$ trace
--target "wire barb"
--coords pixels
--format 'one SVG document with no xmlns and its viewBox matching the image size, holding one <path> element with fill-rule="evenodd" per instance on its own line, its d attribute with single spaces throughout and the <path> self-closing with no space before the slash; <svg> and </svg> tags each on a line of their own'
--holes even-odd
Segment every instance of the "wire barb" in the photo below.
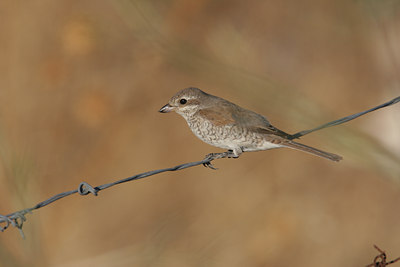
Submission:
<svg viewBox="0 0 400 267">
<path fill-rule="evenodd" d="M 89 184 L 85 182 L 82 182 L 79 186 L 78 191 L 80 195 L 86 195 L 90 193 L 91 193 L 96 196 L 97 196 L 98 189 L 94 188 Z"/>
<path fill-rule="evenodd" d="M 385 252 L 386 251 L 381 250 L 377 245 L 374 245 L 374 248 L 379 251 L 380 254 L 378 255 L 374 258 L 374 262 L 366 266 L 367 267 L 384 267 L 390 264 L 392 264 L 400 260 L 400 257 L 397 258 L 388 262 L 386 262 L 387 256 Z"/>
<path fill-rule="evenodd" d="M 1 221 L 2 225 L 0 225 L 0 231 L 3 232 L 7 229 L 12 222 L 10 218 L 6 216 L 2 215 L 0 215 L 0 223 Z"/>
</svg>

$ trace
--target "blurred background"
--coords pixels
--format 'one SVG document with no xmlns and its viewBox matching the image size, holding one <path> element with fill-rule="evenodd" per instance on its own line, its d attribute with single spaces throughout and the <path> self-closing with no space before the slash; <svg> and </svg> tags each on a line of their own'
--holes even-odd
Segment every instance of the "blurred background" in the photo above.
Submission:
<svg viewBox="0 0 400 267">
<path fill-rule="evenodd" d="M 273 125 L 292 134 L 375 106 L 400 95 L 400 2 L 370 0 L 238 1 L 131 0 L 109 1 L 82 0 L 32 1 L 0 1 L 0 215 L 29 207 L 60 192 L 75 189 L 82 180 L 95 186 L 150 170 L 174 166 L 185 162 L 201 160 L 207 153 L 223 151 L 203 143 L 192 134 L 183 119 L 176 114 L 161 114 L 157 112 L 179 89 L 194 86 L 267 116 Z M 73 195 L 29 214 L 23 228 L 27 240 L 21 238 L 17 229 L 11 228 L 0 234 L 0 266 L 338 266 L 365 266 L 378 254 L 373 244 L 387 251 L 389 259 L 400 256 L 400 233 L 398 208 L 400 203 L 400 103 L 342 125 L 313 133 L 302 138 L 301 142 L 344 156 L 344 161 L 336 163 L 297 151 L 283 149 L 244 154 L 239 159 L 215 160 L 216 172 L 201 166 L 155 176 L 100 192 L 98 197 Z"/>
</svg>

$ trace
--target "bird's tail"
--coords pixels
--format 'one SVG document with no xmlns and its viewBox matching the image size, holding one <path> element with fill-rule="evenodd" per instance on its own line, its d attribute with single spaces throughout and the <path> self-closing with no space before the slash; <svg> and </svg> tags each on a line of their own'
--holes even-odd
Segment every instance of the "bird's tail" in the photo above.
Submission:
<svg viewBox="0 0 400 267">
<path fill-rule="evenodd" d="M 341 156 L 331 153 L 320 150 L 303 144 L 292 141 L 290 141 L 282 143 L 283 146 L 294 149 L 302 151 L 318 156 L 337 162 L 341 160 L 342 158 Z"/>
</svg>

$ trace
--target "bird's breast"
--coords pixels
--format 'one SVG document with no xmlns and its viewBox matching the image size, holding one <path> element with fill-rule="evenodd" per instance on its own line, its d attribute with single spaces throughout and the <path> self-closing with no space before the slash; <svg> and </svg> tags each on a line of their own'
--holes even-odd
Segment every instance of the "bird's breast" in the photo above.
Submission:
<svg viewBox="0 0 400 267">
<path fill-rule="evenodd" d="M 186 118 L 188 125 L 192 131 L 198 138 L 207 143 L 214 146 L 227 149 L 246 148 L 254 150 L 264 142 L 263 138 L 258 134 L 248 131 L 248 129 L 235 124 L 215 125 L 210 121 L 206 119 L 199 117 L 194 116 Z"/>
</svg>

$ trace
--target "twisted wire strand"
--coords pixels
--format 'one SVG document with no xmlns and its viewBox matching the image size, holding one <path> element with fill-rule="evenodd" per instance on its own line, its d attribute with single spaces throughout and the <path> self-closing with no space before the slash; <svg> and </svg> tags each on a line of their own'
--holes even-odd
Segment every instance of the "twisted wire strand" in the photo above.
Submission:
<svg viewBox="0 0 400 267">
<path fill-rule="evenodd" d="M 99 191 L 110 188 L 110 187 L 127 182 L 137 180 L 164 172 L 171 171 L 176 171 L 200 165 L 210 164 L 210 161 L 215 160 L 213 159 L 206 158 L 200 161 L 186 163 L 178 165 L 173 167 L 155 170 L 146 172 L 132 176 L 109 183 L 101 185 L 94 187 L 89 184 L 85 182 L 80 183 L 78 189 L 68 191 L 60 193 L 45 200 L 41 202 L 30 208 L 25 209 L 8 214 L 4 216 L 0 214 L 0 231 L 3 232 L 11 225 L 19 229 L 22 236 L 24 238 L 22 230 L 23 224 L 26 220 L 25 214 L 32 213 L 32 211 L 46 206 L 56 201 L 68 196 L 78 193 L 81 195 L 93 194 L 93 195 L 97 196 Z"/>
<path fill-rule="evenodd" d="M 213 160 L 226 157 L 229 153 L 214 153 L 210 156 L 206 156 L 203 160 L 181 164 L 173 167 L 155 170 L 146 172 L 105 184 L 94 187 L 85 182 L 81 182 L 78 189 L 63 192 L 53 196 L 39 203 L 32 207 L 11 213 L 4 216 L 0 214 L 0 231 L 4 232 L 10 225 L 17 228 L 20 232 L 24 239 L 24 234 L 22 230 L 23 225 L 26 220 L 25 215 L 33 211 L 46 206 L 65 197 L 78 193 L 81 195 L 85 195 L 92 194 L 97 196 L 99 191 L 112 187 L 116 185 L 140 179 L 168 171 L 176 171 L 200 165 L 214 169 L 215 169 L 211 163 Z M 344 117 L 340 119 L 329 122 L 313 129 L 301 131 L 290 136 L 290 139 L 295 139 L 315 131 L 334 126 L 344 123 L 359 117 L 368 113 L 394 104 L 400 102 L 400 96 L 368 110 Z"/>
<path fill-rule="evenodd" d="M 351 115 L 332 121 L 312 129 L 308 130 L 301 131 L 290 136 L 290 139 L 295 139 L 315 131 L 334 126 L 344 123 L 357 118 L 370 112 L 389 106 L 397 103 L 400 102 L 400 96 L 399 96 L 383 104 L 377 106 L 373 108 Z"/>
</svg>

